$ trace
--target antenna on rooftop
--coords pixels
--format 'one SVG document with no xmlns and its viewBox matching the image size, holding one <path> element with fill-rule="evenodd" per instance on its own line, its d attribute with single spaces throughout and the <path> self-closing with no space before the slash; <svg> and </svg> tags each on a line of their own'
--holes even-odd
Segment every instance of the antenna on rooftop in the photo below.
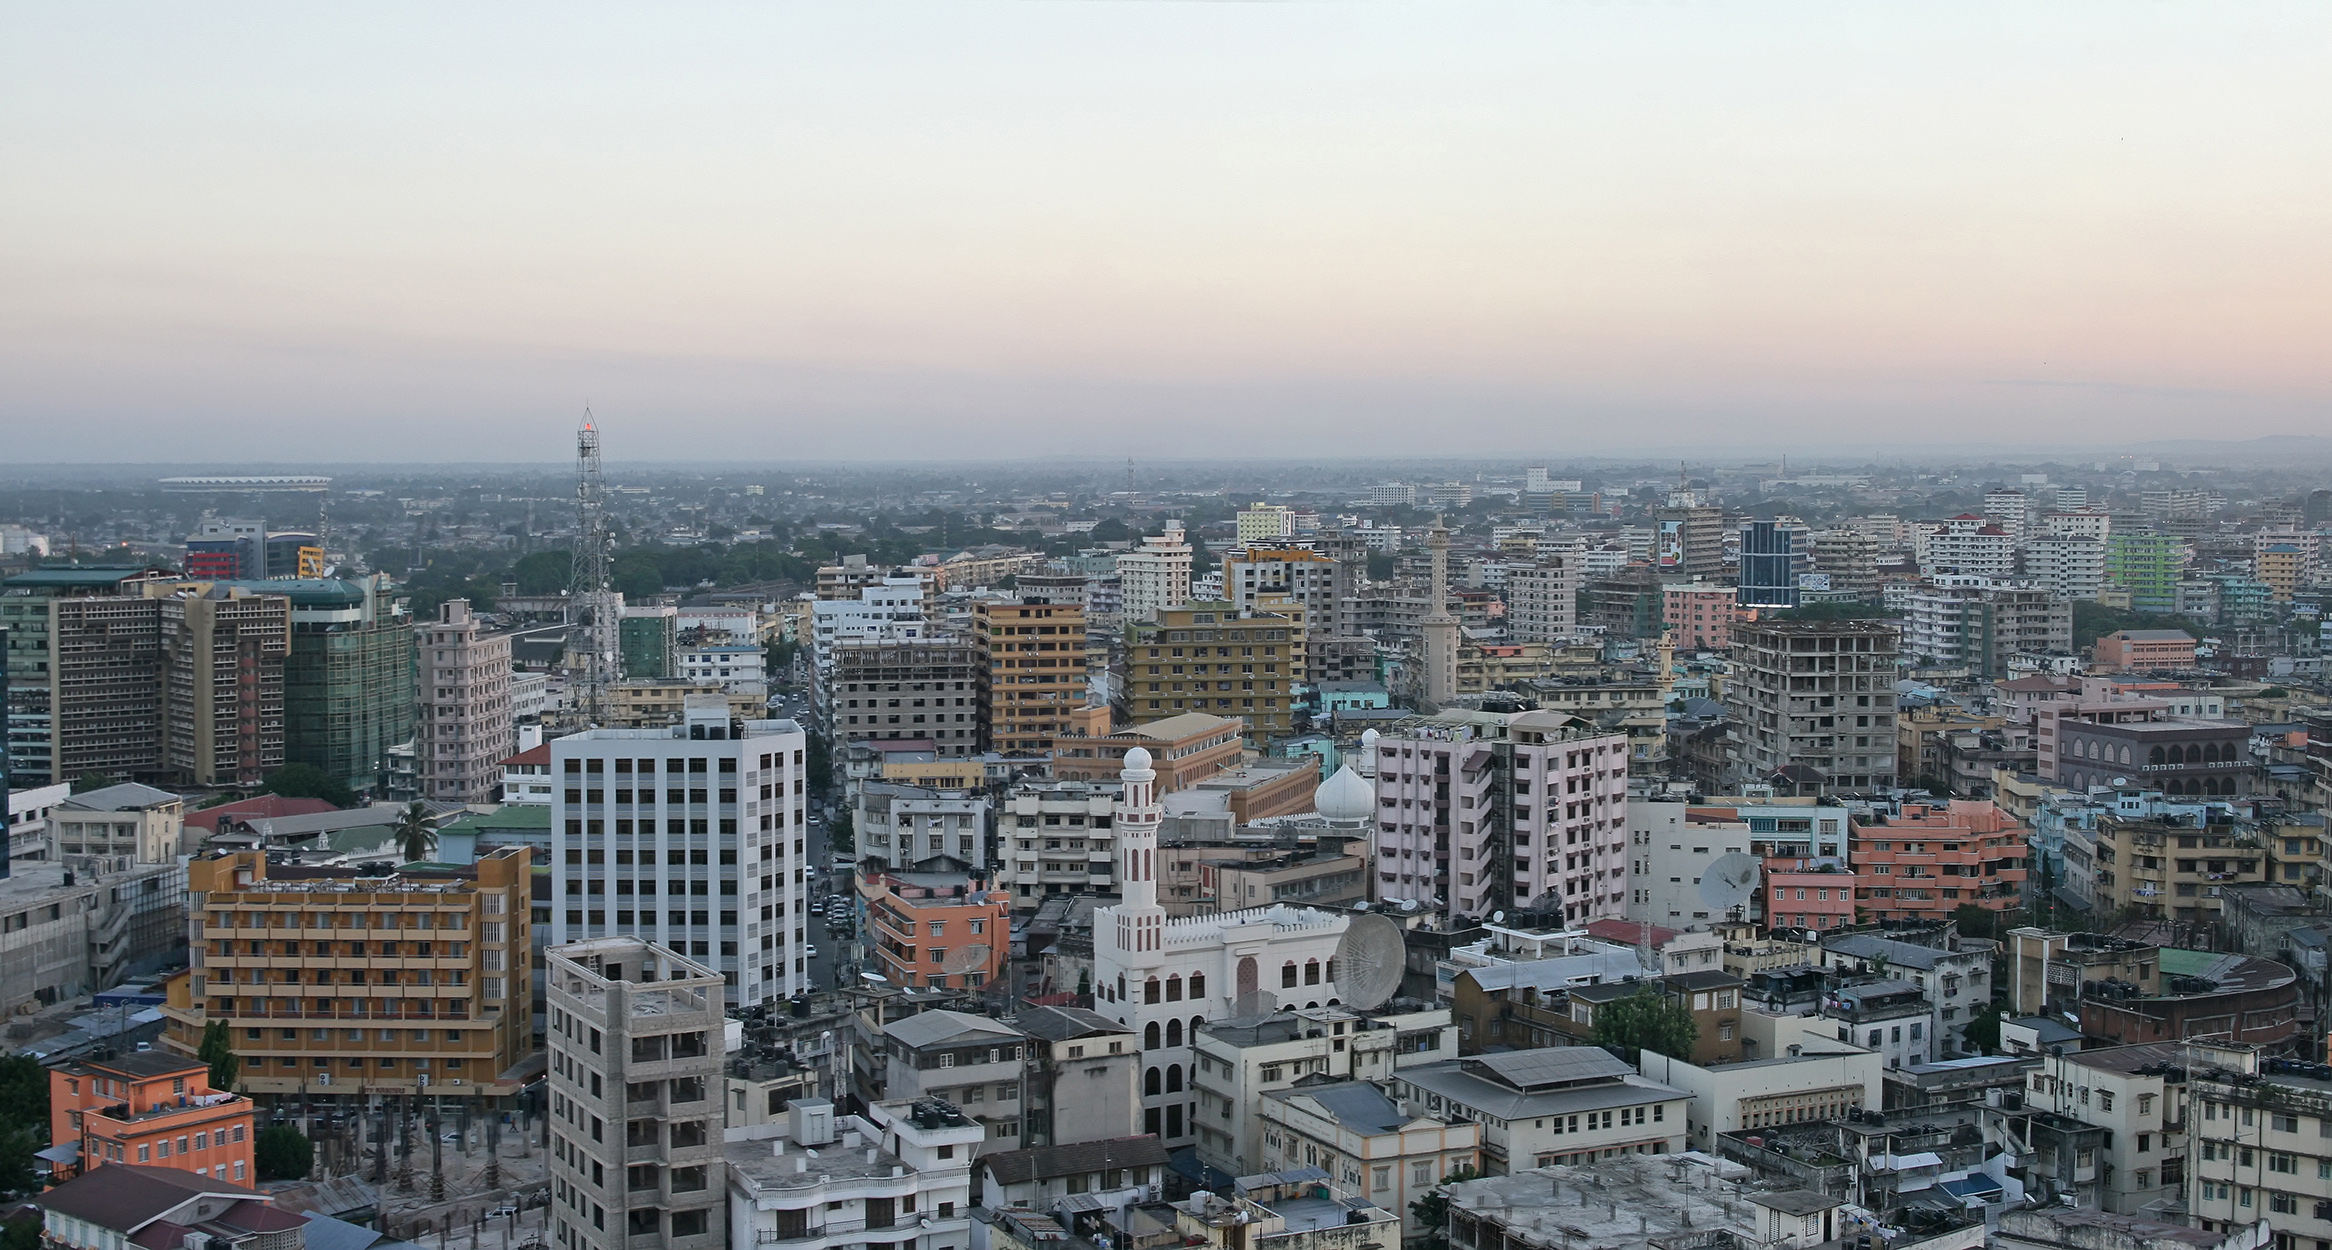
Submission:
<svg viewBox="0 0 2332 1250">
<path fill-rule="evenodd" d="M 613 684 L 618 647 L 619 615 L 609 583 L 610 539 L 605 511 L 604 480 L 599 433 L 588 407 L 577 437 L 578 527 L 571 574 L 569 612 L 571 623 L 580 627 L 581 638 L 569 644 L 583 659 L 578 684 L 580 706 L 587 721 L 604 720 L 608 687 Z"/>
</svg>

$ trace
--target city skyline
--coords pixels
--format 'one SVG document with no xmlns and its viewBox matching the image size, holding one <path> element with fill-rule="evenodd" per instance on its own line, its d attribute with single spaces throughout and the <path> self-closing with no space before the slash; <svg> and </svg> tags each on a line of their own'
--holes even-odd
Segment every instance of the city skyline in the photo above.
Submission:
<svg viewBox="0 0 2332 1250">
<path fill-rule="evenodd" d="M 354 461 L 554 460 L 587 402 L 658 438 L 665 459 L 910 459 L 972 441 L 987 455 L 1485 454 L 1532 446 L 1599 455 L 1702 443 L 1855 446 L 2112 442 L 2308 434 L 2322 428 L 2326 383 L 2309 331 L 2325 320 L 2325 158 L 2289 142 L 2329 120 L 2312 72 L 2332 18 L 2303 6 L 1966 6 L 1925 14 L 1799 3 L 1741 13 L 1614 7 L 975 3 L 692 11 L 407 8 L 388 14 L 227 6 L 184 11 L 16 9 L 0 63 L 0 152 L 19 178 L 0 212 L 0 416 L 18 462 L 204 459 L 319 440 Z"/>
</svg>

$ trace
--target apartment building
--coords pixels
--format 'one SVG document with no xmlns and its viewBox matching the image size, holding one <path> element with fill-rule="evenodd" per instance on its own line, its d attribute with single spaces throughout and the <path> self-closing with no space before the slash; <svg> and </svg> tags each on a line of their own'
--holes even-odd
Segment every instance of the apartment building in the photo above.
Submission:
<svg viewBox="0 0 2332 1250">
<path fill-rule="evenodd" d="M 1128 648 L 1127 699 L 1136 721 L 1159 720 L 1199 712 L 1241 719 L 1250 746 L 1293 732 L 1295 688 L 1305 670 L 1304 631 L 1299 623 L 1278 614 L 1243 616 L 1230 602 L 1194 602 L 1158 611 L 1149 624 L 1136 626 Z"/>
<path fill-rule="evenodd" d="M 1954 574 L 1995 578 L 2011 578 L 2016 572 L 2016 538 L 2008 530 L 1976 514 L 1962 514 L 1941 522 L 1921 523 L 1915 536 L 1915 554 L 1923 571 L 1932 574 Z"/>
<path fill-rule="evenodd" d="M 861 744 L 926 741 L 941 759 L 964 759 L 979 753 L 981 734 L 980 691 L 982 656 L 980 648 L 965 639 L 936 637 L 914 641 L 869 638 L 836 640 L 830 648 L 831 673 L 817 686 L 823 694 L 821 710 L 830 739 L 840 748 Z"/>
<path fill-rule="evenodd" d="M 942 1101 L 979 1123 L 987 1133 L 975 1148 L 981 1154 L 1022 1148 L 1024 1049 L 1031 1041 L 1012 1024 L 945 1009 L 933 1008 L 882 1025 L 878 1057 L 881 1064 L 883 1100 L 898 1102 Z"/>
<path fill-rule="evenodd" d="M 2149 1043 L 2072 1051 L 2057 1048 L 2033 1061 L 2037 1064 L 2025 1075 L 2024 1110 L 2054 1114 L 2104 1131 L 2094 1193 L 2096 1208 L 2120 1214 L 2141 1215 L 2185 1199 L 2190 1168 L 2189 1131 L 2194 1128 L 2188 1107 L 2187 1048 L 2180 1043 Z M 2006 1137 L 2019 1126 L 2014 1118 L 2002 1116 L 1993 1134 Z"/>
<path fill-rule="evenodd" d="M 107 1164 L 151 1165 L 194 1172 L 243 1185 L 257 1179 L 251 1169 L 254 1128 L 253 1101 L 239 1093 L 211 1088 L 208 1062 L 169 1052 L 141 1050 L 118 1056 L 69 1061 L 48 1069 L 50 1132 L 49 1179 L 54 1184 Z"/>
<path fill-rule="evenodd" d="M 2104 585 L 2106 545 L 2102 538 L 2077 535 L 2043 535 L 2027 539 L 2024 548 L 2023 573 L 2059 598 L 2068 601 L 2097 599 Z"/>
<path fill-rule="evenodd" d="M 2272 1229 L 2276 1250 L 2304 1250 L 2318 1240 L 2332 1240 L 2332 1177 L 2327 1177 L 2325 1140 L 2332 1139 L 2332 1072 L 2312 1063 L 2269 1058 L 2253 1047 L 2197 1044 L 2187 1048 L 2187 1134 L 2190 1144 L 2184 1197 L 2187 1214 L 2205 1231 L 2228 1231 L 2261 1223 Z"/>
<path fill-rule="evenodd" d="M 1819 965 L 1850 977 L 1876 976 L 1883 972 L 1908 982 L 1935 1003 L 1938 1017 L 1928 1036 L 1936 1043 L 1927 1052 L 1935 1059 L 1950 1059 L 1977 1052 L 1964 1037 L 1967 1025 L 1991 999 L 1992 962 L 2000 944 L 1990 939 L 1946 937 L 1946 931 L 1898 931 L 1921 940 L 1900 940 L 1883 932 L 1823 934 Z"/>
<path fill-rule="evenodd" d="M 1161 794 L 1184 790 L 1237 765 L 1243 756 L 1244 723 L 1240 718 L 1193 712 L 1112 729 L 1111 710 L 1105 705 L 1089 705 L 1073 715 L 1071 738 L 1056 745 L 1052 773 L 1056 779 L 1116 785 L 1125 753 L 1138 746 L 1151 754 Z"/>
<path fill-rule="evenodd" d="M 6 639 L 9 774 L 16 786 L 71 782 L 89 771 L 124 777 L 152 774 L 160 748 L 160 634 L 158 612 L 143 590 L 148 581 L 168 579 L 165 573 L 129 566 L 33 568 L 0 582 L 0 638 Z"/>
<path fill-rule="evenodd" d="M 1895 685 L 1901 637 L 1893 622 L 1852 620 L 1823 622 L 1773 621 L 1744 622 L 1733 627 L 1733 679 L 1726 692 L 1739 732 L 1738 768 L 1743 781 L 1774 781 L 1792 793 L 1802 790 L 1871 790 L 1891 787 L 1896 783 Z"/>
<path fill-rule="evenodd" d="M 1533 559 L 1507 566 L 1505 577 L 1506 626 L 1509 637 L 1518 642 L 1557 642 L 1578 637 L 1577 596 L 1584 581 L 1584 543 L 1574 539 L 1560 548 L 1542 540 Z"/>
<path fill-rule="evenodd" d="M 2105 575 L 2108 584 L 2128 594 L 2131 610 L 2148 613 L 2166 613 L 2176 608 L 2176 586 L 2183 578 L 2191 553 L 2187 540 L 2166 534 L 2115 532 L 2106 540 Z"/>
<path fill-rule="evenodd" d="M 1875 559 L 1878 546 L 1869 533 L 1857 528 L 1843 527 L 1814 532 L 1810 538 L 1814 570 L 1827 578 L 1832 594 L 1855 600 L 1866 601 L 1877 599 L 1878 587 Z"/>
<path fill-rule="evenodd" d="M 188 866 L 191 969 L 170 982 L 163 1042 L 180 1054 L 196 1054 L 207 1022 L 225 1021 L 243 1065 L 240 1087 L 250 1093 L 361 1101 L 384 1093 L 483 1098 L 513 1094 L 524 1079 L 519 1063 L 531 1050 L 531 851 L 514 846 L 488 852 L 471 865 L 410 868 L 381 877 L 356 868 L 275 866 L 257 851 L 196 858 Z"/>
<path fill-rule="evenodd" d="M 715 1250 L 726 1245 L 728 1189 L 724 1151 L 724 975 L 659 944 L 633 937 L 608 937 L 551 946 L 546 958 L 550 1218 L 553 1244 L 571 1250 L 618 1250 L 646 1244 L 677 1250 Z"/>
<path fill-rule="evenodd" d="M 1959 906 L 1974 905 L 1999 914 L 2022 906 L 2030 832 L 1992 801 L 1953 800 L 1947 804 L 1904 804 L 1897 814 L 1858 817 L 1850 822 L 1849 862 L 1865 897 L 1859 901 L 1870 919 L 1943 921 Z"/>
<path fill-rule="evenodd" d="M 804 734 L 793 721 L 736 721 L 720 696 L 694 696 L 686 703 L 684 723 L 656 729 L 593 729 L 553 740 L 550 887 L 551 945 L 630 934 L 669 948 L 729 977 L 730 997 L 747 1005 L 788 997 L 807 986 Z"/>
<path fill-rule="evenodd" d="M 987 838 L 990 803 L 983 794 L 966 790 L 942 790 L 865 780 L 856 787 L 853 825 L 858 857 L 863 864 L 883 869 L 936 871 L 977 869 L 987 865 Z"/>
<path fill-rule="evenodd" d="M 1314 1167 L 1327 1173 L 1331 1181 L 1382 1208 L 1402 1214 L 1404 1237 L 1416 1241 L 1438 1230 L 1424 1227 L 1410 1206 L 1452 1173 L 1481 1168 L 1481 1124 L 1411 1115 L 1373 1082 L 1342 1081 L 1274 1091 L 1261 1100 L 1263 1171 L 1286 1173 Z"/>
<path fill-rule="evenodd" d="M 889 872 L 865 876 L 860 886 L 867 926 L 866 940 L 876 967 L 892 986 L 978 991 L 1003 982 L 1010 950 L 1009 896 L 1004 890 L 988 888 L 980 878 L 957 873 Z"/>
<path fill-rule="evenodd" d="M 1027 1148 L 1119 1140 L 1137 1136 L 1141 1115 L 1139 1038 L 1130 1030 L 1088 1009 L 1073 1007 L 1039 1007 L 1022 1010 L 1014 1019 L 1015 1026 L 1028 1037 L 1022 1141 Z"/>
<path fill-rule="evenodd" d="M 997 886 L 1009 894 L 1011 911 L 1022 914 L 1033 912 L 1049 896 L 1061 894 L 1113 894 L 1117 892 L 1116 845 L 1113 817 L 1117 786 L 1072 781 L 1027 781 L 1013 787 L 1000 802 L 997 815 L 999 844 Z"/>
<path fill-rule="evenodd" d="M 1120 585 L 1123 619 L 1128 625 L 1156 620 L 1158 611 L 1190 601 L 1193 552 L 1180 522 L 1169 520 L 1159 535 L 1144 536 L 1138 548 L 1117 555 L 1115 563 Z"/>
<path fill-rule="evenodd" d="M 1705 579 L 1713 582 L 1725 573 L 1723 509 L 1712 505 L 1680 503 L 1662 507 L 1655 511 L 1656 543 L 1654 555 L 1657 569 L 1662 575 Z"/>
<path fill-rule="evenodd" d="M 1478 918 L 1516 907 L 1559 908 L 1573 921 L 1623 915 L 1627 905 L 1627 737 L 1561 713 L 1459 713 L 1404 722 L 1377 740 L 1377 898 L 1446 899 L 1451 917 Z"/>
<path fill-rule="evenodd" d="M 886 577 L 854 582 L 848 597 L 831 597 L 823 593 L 810 606 L 811 635 L 809 641 L 813 658 L 821 673 L 831 670 L 835 646 L 848 640 L 910 641 L 922 638 L 928 635 L 929 586 L 921 576 Z"/>
<path fill-rule="evenodd" d="M 974 609 L 974 632 L 980 657 L 979 700 L 983 749 L 1013 754 L 1042 754 L 1052 752 L 1058 739 L 1068 734 L 1072 712 L 1085 704 L 1087 692 L 1086 626 L 1081 608 L 1031 600 L 977 603 Z"/>
<path fill-rule="evenodd" d="M 430 801 L 465 804 L 491 802 L 501 781 L 500 762 L 517 751 L 511 687 L 512 671 L 509 635 L 488 632 L 465 598 L 440 604 L 438 620 L 417 627 L 417 683 L 420 699 L 416 727 L 416 765 L 422 797 Z"/>
<path fill-rule="evenodd" d="M 1918 663 L 1949 668 L 1964 667 L 1975 677 L 1999 680 L 2011 676 L 2011 661 L 2018 656 L 2069 655 L 2072 651 L 2071 603 L 2038 586 L 1971 577 L 1939 577 L 1930 580 L 1908 598 L 1908 622 L 1902 637 L 1902 649 Z"/>
<path fill-rule="evenodd" d="M 1663 616 L 1669 642 L 1680 650 L 1722 650 L 1730 647 L 1730 628 L 1741 612 L 1741 605 L 1734 588 L 1714 585 L 1680 584 L 1663 587 Z"/>
<path fill-rule="evenodd" d="M 1281 603 L 1290 601 L 1301 606 L 1309 633 L 1334 633 L 1339 591 L 1339 565 L 1333 559 L 1308 547 L 1258 544 L 1225 554 L 1221 566 L 1225 597 L 1242 618 L 1281 610 Z"/>
<path fill-rule="evenodd" d="M 1456 1028 L 1447 1009 L 1363 1014 L 1337 1005 L 1312 1008 L 1286 1008 L 1256 1019 L 1228 1019 L 1194 1025 L 1189 1036 L 1193 1060 L 1186 1080 L 1195 1094 L 1193 1128 L 1200 1157 L 1210 1165 L 1239 1175 L 1268 1170 L 1264 1104 L 1273 1094 L 1327 1081 L 1382 1083 L 1396 1078 L 1402 1070 L 1455 1058 L 1458 1052 Z M 1171 1075 L 1179 1085 L 1185 1075 L 1177 1068 Z"/>
<path fill-rule="evenodd" d="M 786 1118 L 735 1136 L 725 1145 L 731 1246 L 787 1246 L 799 1250 L 846 1250 L 865 1245 L 888 1245 L 904 1250 L 958 1250 L 971 1244 L 971 1211 L 976 1204 L 969 1173 L 984 1131 L 981 1125 L 941 1101 L 873 1102 L 863 1115 L 837 1116 L 827 1099 L 796 1099 Z"/>
</svg>

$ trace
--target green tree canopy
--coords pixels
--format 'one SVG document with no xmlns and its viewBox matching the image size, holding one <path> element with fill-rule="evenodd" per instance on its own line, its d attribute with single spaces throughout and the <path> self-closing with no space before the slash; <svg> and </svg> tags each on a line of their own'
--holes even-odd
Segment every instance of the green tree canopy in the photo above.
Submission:
<svg viewBox="0 0 2332 1250">
<path fill-rule="evenodd" d="M 83 774 L 72 783 L 72 793 L 79 794 L 111 786 L 118 783 L 120 779 L 109 774 L 97 772 L 89 772 Z"/>
<path fill-rule="evenodd" d="M 268 1127 L 259 1132 L 254 1143 L 253 1157 L 260 1181 L 304 1179 L 313 1167 L 313 1144 L 297 1127 L 287 1124 Z"/>
<path fill-rule="evenodd" d="M 1966 1045 L 1979 1053 L 1988 1055 L 1997 1053 L 2000 1046 L 2002 1011 L 1998 1005 L 1987 1003 L 1973 1009 L 1971 1016 L 1964 1029 Z"/>
<path fill-rule="evenodd" d="M 1634 1064 L 1639 1050 L 1650 1050 L 1676 1059 L 1689 1059 L 1699 1030 L 1685 1002 L 1668 994 L 1656 983 L 1646 981 L 1632 994 L 1606 1004 L 1595 1011 L 1594 1042 Z"/>
<path fill-rule="evenodd" d="M 233 1051 L 229 1027 L 224 1020 L 211 1020 L 205 1025 L 197 1056 L 209 1064 L 209 1082 L 214 1091 L 232 1091 L 239 1077 L 240 1059 Z"/>
<path fill-rule="evenodd" d="M 0 1057 L 0 1194 L 30 1194 L 41 1187 L 33 1168 L 35 1153 L 48 1143 L 49 1109 L 49 1073 L 38 1061 L 26 1055 Z M 6 1232 L 12 1246 L 19 1233 L 12 1224 Z"/>
<path fill-rule="evenodd" d="M 435 820 L 425 805 L 416 800 L 410 803 L 397 817 L 394 832 L 401 853 L 408 862 L 425 861 L 433 851 L 437 840 Z"/>
<path fill-rule="evenodd" d="M 344 782 L 330 776 L 314 766 L 306 763 L 290 763 L 268 776 L 259 788 L 260 793 L 297 798 L 316 798 L 341 808 L 352 807 L 357 801 L 354 791 Z"/>
</svg>

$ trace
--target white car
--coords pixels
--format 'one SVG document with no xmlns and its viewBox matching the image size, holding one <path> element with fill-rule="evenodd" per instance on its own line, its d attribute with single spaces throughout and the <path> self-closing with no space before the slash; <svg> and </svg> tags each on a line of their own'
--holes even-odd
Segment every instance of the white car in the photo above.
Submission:
<svg viewBox="0 0 2332 1250">
<path fill-rule="evenodd" d="M 815 958 L 819 957 L 819 948 L 813 943 L 805 945 L 805 955 L 809 958 Z"/>
</svg>

